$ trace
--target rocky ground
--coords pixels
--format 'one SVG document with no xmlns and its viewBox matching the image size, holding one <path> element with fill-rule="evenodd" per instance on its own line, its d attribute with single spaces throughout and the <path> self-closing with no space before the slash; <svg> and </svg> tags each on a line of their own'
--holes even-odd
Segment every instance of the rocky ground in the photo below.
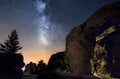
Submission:
<svg viewBox="0 0 120 79">
<path fill-rule="evenodd" d="M 36 75 L 24 75 L 22 79 L 36 79 Z"/>
<path fill-rule="evenodd" d="M 25 75 L 24 74 L 23 79 L 100 79 L 100 78 L 95 77 L 91 75 L 78 76 L 70 74 L 63 74 L 52 72 L 41 72 L 43 73 L 39 74 L 38 78 L 37 77 L 36 75 Z"/>
</svg>

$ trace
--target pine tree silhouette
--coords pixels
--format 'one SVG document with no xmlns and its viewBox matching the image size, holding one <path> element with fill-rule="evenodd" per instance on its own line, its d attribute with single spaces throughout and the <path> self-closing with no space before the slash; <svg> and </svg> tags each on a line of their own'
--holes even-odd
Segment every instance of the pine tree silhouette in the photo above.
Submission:
<svg viewBox="0 0 120 79">
<path fill-rule="evenodd" d="M 16 30 L 13 30 L 11 33 L 11 35 L 8 35 L 8 38 L 10 38 L 3 43 L 5 44 L 0 44 L 1 48 L 0 46 L 0 53 L 15 53 L 19 50 L 23 48 L 20 46 L 19 45 L 18 36 Z"/>
<path fill-rule="evenodd" d="M 23 62 L 23 58 L 24 59 L 22 54 L 20 53 L 15 53 L 23 47 L 19 46 L 18 36 L 16 30 L 13 30 L 11 33 L 11 35 L 8 35 L 8 40 L 5 41 L 4 44 L 0 44 L 0 79 L 22 79 L 22 73 L 23 75 L 22 67 L 24 67 L 25 63 Z"/>
</svg>

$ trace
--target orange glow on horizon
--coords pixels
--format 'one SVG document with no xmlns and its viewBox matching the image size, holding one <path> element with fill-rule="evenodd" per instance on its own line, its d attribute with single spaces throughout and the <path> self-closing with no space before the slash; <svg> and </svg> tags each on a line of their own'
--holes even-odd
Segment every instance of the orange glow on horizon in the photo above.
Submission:
<svg viewBox="0 0 120 79">
<path fill-rule="evenodd" d="M 51 50 L 52 49 L 46 48 L 42 48 L 44 49 L 37 47 L 34 46 L 36 45 L 32 45 L 28 46 L 22 45 L 24 46 L 22 50 L 19 50 L 19 52 L 23 55 L 25 64 L 29 64 L 27 63 L 32 62 L 38 64 L 39 61 L 42 60 L 47 64 L 48 64 L 48 62 L 51 56 L 52 55 L 56 53 L 62 51 L 60 50 L 65 50 L 63 49 L 64 47 L 55 48 Z M 27 43 L 27 45 L 28 45 L 28 44 Z"/>
<path fill-rule="evenodd" d="M 38 61 L 42 60 L 47 64 L 49 60 L 49 58 L 50 58 L 52 54 L 50 52 L 46 53 L 41 53 L 43 52 L 37 53 L 29 52 L 29 55 L 28 53 L 25 53 L 29 51 L 25 51 L 23 52 L 22 53 L 23 57 L 24 55 L 24 60 L 25 64 L 29 64 L 27 63 L 32 62 L 38 64 Z"/>
<path fill-rule="evenodd" d="M 24 61 L 27 65 L 29 62 L 33 62 L 37 64 L 40 60 L 42 60 L 47 64 L 49 60 L 50 56 L 49 54 L 43 54 L 45 55 L 41 54 L 37 54 L 39 53 L 35 54 L 31 56 L 27 56 L 27 58 L 24 54 Z"/>
</svg>

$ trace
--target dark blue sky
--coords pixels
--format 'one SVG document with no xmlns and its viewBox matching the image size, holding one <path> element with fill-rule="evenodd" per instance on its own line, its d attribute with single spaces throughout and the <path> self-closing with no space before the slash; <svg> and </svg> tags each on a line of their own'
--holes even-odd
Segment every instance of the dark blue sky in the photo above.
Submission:
<svg viewBox="0 0 120 79">
<path fill-rule="evenodd" d="M 10 34 L 11 31 L 15 29 L 17 30 L 20 42 L 23 47 L 23 48 L 20 52 L 24 55 L 25 59 L 25 62 L 28 63 L 29 61 L 33 61 L 36 62 L 41 59 L 44 59 L 45 62 L 47 62 L 51 54 L 61 51 L 64 51 L 65 47 L 65 40 L 66 36 L 72 29 L 73 28 L 81 24 L 94 12 L 99 8 L 107 4 L 109 4 L 113 2 L 120 1 L 120 0 L 0 0 L 0 42 L 2 43 L 7 39 L 7 35 Z"/>
</svg>

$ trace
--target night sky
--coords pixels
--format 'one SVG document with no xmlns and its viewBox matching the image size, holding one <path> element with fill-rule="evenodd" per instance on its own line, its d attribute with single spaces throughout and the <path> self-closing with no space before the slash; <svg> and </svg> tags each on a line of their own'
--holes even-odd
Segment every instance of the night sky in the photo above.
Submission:
<svg viewBox="0 0 120 79">
<path fill-rule="evenodd" d="M 18 52 L 23 53 L 25 63 L 32 61 L 37 63 L 38 61 L 42 59 L 47 63 L 48 60 L 51 55 L 58 52 L 66 50 L 65 49 L 65 39 L 68 34 L 72 29 L 73 28 L 81 24 L 94 12 L 99 8 L 102 7 L 102 6 L 113 2 L 120 1 L 120 0 L 0 0 L 0 43 L 2 43 L 6 40 L 8 35 L 10 34 L 12 30 L 16 29 L 17 31 L 20 43 L 20 45 L 24 48 Z"/>
</svg>

